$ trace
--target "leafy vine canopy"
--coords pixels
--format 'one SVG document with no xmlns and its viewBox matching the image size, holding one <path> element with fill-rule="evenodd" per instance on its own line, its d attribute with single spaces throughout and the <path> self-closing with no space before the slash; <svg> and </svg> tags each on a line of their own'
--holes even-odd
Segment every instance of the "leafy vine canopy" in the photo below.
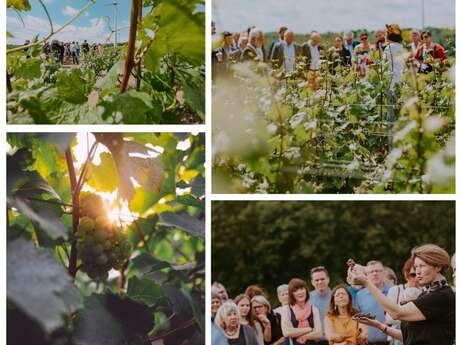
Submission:
<svg viewBox="0 0 460 345">
<path fill-rule="evenodd" d="M 203 343 L 204 307 L 204 215 L 205 210 L 204 135 L 161 133 L 52 133 L 32 134 L 10 133 L 8 137 L 7 169 L 8 245 L 7 273 L 8 279 L 8 339 L 11 343 L 60 344 L 148 344 L 156 340 L 172 344 L 188 339 L 197 344 Z M 92 200 L 101 200 L 101 209 L 85 202 L 89 194 Z M 108 266 L 111 260 L 117 263 Z"/>
</svg>

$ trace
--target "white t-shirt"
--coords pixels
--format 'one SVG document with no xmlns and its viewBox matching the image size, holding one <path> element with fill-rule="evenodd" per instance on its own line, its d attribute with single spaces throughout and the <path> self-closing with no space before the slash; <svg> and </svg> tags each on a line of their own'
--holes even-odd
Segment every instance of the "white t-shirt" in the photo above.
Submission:
<svg viewBox="0 0 460 345">
<path fill-rule="evenodd" d="M 319 70 L 320 68 L 320 54 L 318 46 L 319 45 L 313 46 L 309 43 L 310 50 L 311 54 L 311 60 L 310 69 L 313 70 Z"/>
<path fill-rule="evenodd" d="M 295 66 L 295 48 L 293 42 L 291 45 L 287 45 L 286 41 L 283 45 L 284 57 L 284 67 L 286 71 L 287 72 L 291 72 L 294 70 Z"/>
<path fill-rule="evenodd" d="M 405 51 L 401 43 L 391 42 L 386 47 L 384 53 L 384 58 L 390 63 L 390 67 L 392 72 L 392 78 L 390 87 L 392 87 L 397 83 L 401 82 L 404 69 L 405 65 L 404 59 L 404 55 Z"/>
</svg>

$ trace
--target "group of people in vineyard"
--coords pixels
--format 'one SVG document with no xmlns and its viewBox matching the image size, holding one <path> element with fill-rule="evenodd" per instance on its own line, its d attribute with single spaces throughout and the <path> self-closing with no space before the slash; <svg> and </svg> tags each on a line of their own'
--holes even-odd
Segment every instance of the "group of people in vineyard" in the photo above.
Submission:
<svg viewBox="0 0 460 345">
<path fill-rule="evenodd" d="M 282 71 L 284 76 L 295 75 L 295 71 L 300 67 L 305 66 L 308 71 L 308 78 L 313 88 L 318 88 L 318 78 L 326 71 L 333 74 L 338 73 L 352 71 L 358 74 L 360 78 L 367 78 L 370 66 L 379 60 L 385 60 L 389 63 L 392 75 L 391 85 L 401 82 L 403 71 L 407 67 L 421 73 L 427 73 L 437 66 L 442 66 L 448 58 L 445 50 L 441 45 L 432 41 L 432 34 L 428 31 L 420 32 L 416 30 L 411 31 L 411 42 L 406 45 L 403 40 L 403 33 L 398 24 L 386 25 L 384 30 L 375 31 L 374 43 L 370 43 L 372 39 L 367 32 L 361 32 L 358 43 L 354 38 L 353 32 L 348 32 L 341 36 L 335 37 L 333 46 L 325 47 L 322 43 L 320 32 L 315 31 L 311 32 L 310 39 L 302 44 L 298 44 L 295 40 L 295 34 L 293 30 L 285 26 L 280 27 L 277 32 L 279 37 L 271 43 L 270 47 L 266 50 L 264 32 L 256 27 L 250 27 L 245 32 L 233 34 L 227 31 L 222 33 L 223 44 L 213 52 L 213 69 L 215 76 L 229 75 L 231 63 L 254 61 L 267 63 L 275 71 Z M 217 35 L 215 25 L 213 21 L 213 35 Z"/>
<path fill-rule="evenodd" d="M 369 261 L 366 266 L 362 266 L 349 259 L 344 267 L 348 266 L 346 273 L 346 283 L 340 284 L 331 289 L 328 269 L 323 266 L 314 267 L 310 271 L 309 277 L 314 289 L 309 291 L 306 280 L 295 278 L 277 288 L 279 307 L 273 308 L 266 290 L 258 285 L 251 285 L 242 293 L 231 299 L 222 283 L 214 282 L 211 291 L 211 310 L 213 325 L 213 345 L 235 344 L 240 345 L 435 345 L 453 345 L 455 341 L 455 288 L 448 283 L 445 275 L 452 265 L 454 281 L 455 277 L 455 255 L 451 258 L 444 249 L 434 244 L 426 244 L 413 248 L 402 269 L 404 281 L 398 284 L 396 275 L 393 270 L 377 260 Z"/>
<path fill-rule="evenodd" d="M 56 63 L 63 64 L 67 61 L 72 64 L 79 65 L 81 61 L 91 50 L 97 52 L 97 54 L 102 55 L 103 51 L 103 48 L 101 44 L 97 44 L 95 43 L 91 45 L 85 39 L 81 45 L 78 41 L 67 42 L 63 42 L 58 40 L 54 40 L 50 42 L 45 42 L 43 46 L 43 53 L 48 57 L 52 56 L 52 57 Z"/>
</svg>

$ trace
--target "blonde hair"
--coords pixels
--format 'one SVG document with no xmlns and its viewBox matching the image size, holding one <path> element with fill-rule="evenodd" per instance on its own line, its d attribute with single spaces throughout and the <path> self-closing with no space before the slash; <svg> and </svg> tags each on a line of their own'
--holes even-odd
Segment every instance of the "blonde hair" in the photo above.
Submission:
<svg viewBox="0 0 460 345">
<path fill-rule="evenodd" d="M 441 275 L 450 265 L 450 257 L 448 253 L 442 248 L 434 244 L 426 244 L 421 246 L 413 248 L 411 252 L 413 260 L 417 257 L 429 265 L 436 267 L 441 267 Z"/>
<path fill-rule="evenodd" d="M 251 300 L 251 307 L 253 303 L 253 302 L 257 302 L 262 304 L 268 307 L 268 312 L 272 311 L 271 310 L 271 306 L 269 301 L 262 295 L 255 295 Z"/>
<path fill-rule="evenodd" d="M 214 322 L 217 326 L 223 330 L 225 330 L 227 325 L 228 317 L 229 316 L 231 312 L 235 312 L 238 318 L 239 321 L 240 319 L 240 315 L 238 306 L 232 301 L 228 300 L 220 306 L 217 312 L 215 317 Z"/>
</svg>

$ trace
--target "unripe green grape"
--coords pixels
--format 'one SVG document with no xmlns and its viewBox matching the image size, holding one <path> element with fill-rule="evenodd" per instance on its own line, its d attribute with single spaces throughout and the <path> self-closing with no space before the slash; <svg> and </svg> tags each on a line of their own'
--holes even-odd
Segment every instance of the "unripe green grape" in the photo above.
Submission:
<svg viewBox="0 0 460 345">
<path fill-rule="evenodd" d="M 92 253 L 95 255 L 99 255 L 103 253 L 104 249 L 102 245 L 100 244 L 95 245 L 92 249 Z"/>
<path fill-rule="evenodd" d="M 98 256 L 95 261 L 97 265 L 101 266 L 106 264 L 108 261 L 108 259 L 106 255 L 102 254 Z"/>
<path fill-rule="evenodd" d="M 106 232 L 107 232 L 107 229 L 111 227 L 111 224 L 108 218 L 103 215 L 99 215 L 95 220 L 95 229 L 99 231 L 100 230 Z"/>
<path fill-rule="evenodd" d="M 79 219 L 78 232 L 82 233 L 87 233 L 94 229 L 95 225 L 94 220 L 89 217 L 85 216 Z"/>
<path fill-rule="evenodd" d="M 104 204 L 102 199 L 99 195 L 92 193 L 86 192 L 82 192 L 80 198 L 80 214 L 83 216 L 87 216 L 96 219 L 97 217 L 105 214 Z"/>
</svg>

